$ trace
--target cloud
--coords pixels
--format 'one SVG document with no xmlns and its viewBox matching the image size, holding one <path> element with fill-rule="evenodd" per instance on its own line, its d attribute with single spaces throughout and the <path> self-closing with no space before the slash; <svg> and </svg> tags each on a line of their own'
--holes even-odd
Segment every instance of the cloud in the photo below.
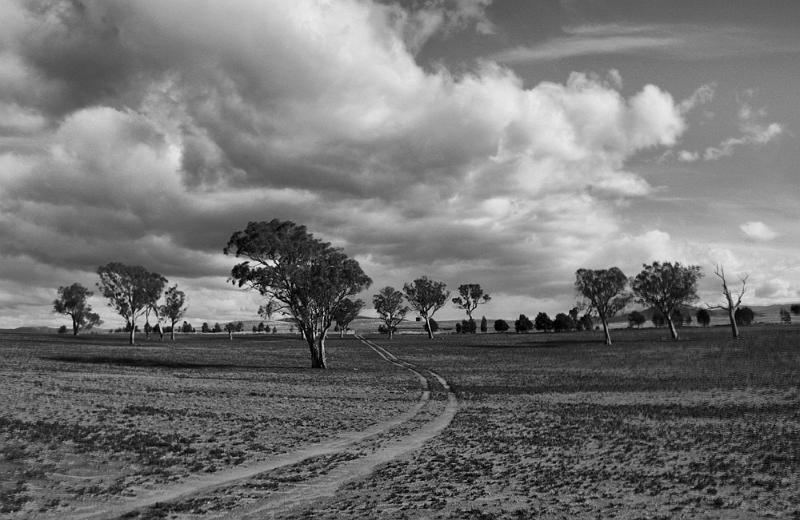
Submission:
<svg viewBox="0 0 800 520">
<path fill-rule="evenodd" d="M 501 51 L 490 56 L 497 62 L 511 64 L 552 61 L 584 56 L 607 55 L 658 56 L 668 58 L 694 61 L 735 56 L 755 56 L 800 51 L 796 43 L 783 41 L 769 34 L 763 34 L 746 27 L 719 25 L 606 23 L 565 27 L 564 35 L 530 46 L 519 46 Z"/>
<path fill-rule="evenodd" d="M 739 106 L 737 113 L 738 127 L 742 135 L 725 139 L 716 146 L 708 147 L 701 152 L 679 151 L 678 160 L 684 162 L 694 162 L 699 160 L 714 161 L 726 157 L 732 156 L 737 149 L 743 146 L 760 146 L 768 143 L 784 133 L 784 126 L 776 122 L 763 122 L 767 115 L 765 108 L 755 110 L 747 101 L 738 100 Z"/>
<path fill-rule="evenodd" d="M 47 295 L 55 279 L 40 274 L 57 266 L 63 284 L 90 276 L 98 266 L 114 260 L 143 265 L 183 284 L 195 319 L 224 321 L 255 312 L 254 295 L 241 295 L 224 284 L 232 261 L 220 254 L 230 234 L 251 220 L 294 219 L 359 259 L 379 286 L 406 281 L 423 274 L 444 278 L 450 285 L 474 281 L 497 293 L 544 302 L 571 296 L 574 271 L 611 242 L 628 248 L 634 241 L 617 241 L 623 222 L 616 209 L 625 198 L 649 196 L 653 187 L 625 163 L 639 151 L 674 146 L 687 127 L 681 107 L 665 90 L 650 84 L 627 98 L 620 93 L 621 75 L 572 74 L 565 83 L 544 82 L 528 88 L 510 69 L 488 61 L 458 75 L 442 68 L 428 72 L 417 65 L 398 7 L 352 1 L 242 2 L 235 11 L 219 4 L 176 1 L 29 4 L 11 3 L 18 24 L 3 60 L 16 83 L 0 85 L 0 101 L 14 117 L 0 153 L 0 249 L 9 261 L 36 264 L 26 283 Z M 480 24 L 483 3 L 458 4 L 465 13 L 446 13 L 459 23 Z M 635 248 L 644 256 L 660 247 L 654 238 Z M 207 291 L 225 288 L 225 304 L 216 305 Z M 38 319 L 52 319 L 44 308 Z M 434 30 L 447 31 L 445 20 Z"/>
<path fill-rule="evenodd" d="M 751 221 L 741 224 L 739 227 L 742 232 L 750 239 L 758 241 L 768 241 L 772 240 L 778 236 L 778 233 L 774 231 L 768 226 L 762 222 L 758 221 Z"/>
</svg>

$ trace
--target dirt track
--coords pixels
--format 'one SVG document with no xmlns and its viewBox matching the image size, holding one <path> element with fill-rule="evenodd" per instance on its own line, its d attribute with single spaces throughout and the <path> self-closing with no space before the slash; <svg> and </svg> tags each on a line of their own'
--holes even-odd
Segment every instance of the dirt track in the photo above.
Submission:
<svg viewBox="0 0 800 520">
<path fill-rule="evenodd" d="M 258 464 L 246 465 L 210 475 L 196 476 L 168 488 L 143 493 L 130 499 L 91 505 L 73 512 L 71 517 L 82 519 L 112 518 L 132 514 L 152 507 L 183 512 L 190 510 L 193 517 L 200 513 L 209 518 L 263 518 L 311 503 L 317 499 L 332 495 L 343 484 L 368 475 L 378 466 L 419 448 L 427 441 L 439 434 L 452 421 L 458 406 L 455 396 L 446 381 L 436 373 L 422 369 L 399 359 L 384 348 L 360 337 L 362 342 L 388 362 L 410 371 L 417 376 L 423 389 L 420 399 L 412 409 L 389 420 L 378 423 L 365 430 L 343 434 L 331 440 L 306 447 Z M 287 486 L 259 486 L 257 481 L 274 473 L 287 471 L 300 475 L 287 479 L 292 484 Z M 225 497 L 216 507 L 199 511 L 191 504 L 219 502 L 221 494 Z M 317 465 L 321 459 L 324 467 L 309 472 L 303 468 Z M 432 390 L 434 394 L 446 400 L 431 398 Z M 267 492 L 257 491 L 265 487 Z"/>
</svg>

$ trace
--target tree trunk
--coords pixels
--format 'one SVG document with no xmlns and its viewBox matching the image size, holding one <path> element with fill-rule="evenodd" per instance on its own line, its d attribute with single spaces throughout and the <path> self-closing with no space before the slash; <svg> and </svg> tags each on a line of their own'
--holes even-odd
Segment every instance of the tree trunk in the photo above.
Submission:
<svg viewBox="0 0 800 520">
<path fill-rule="evenodd" d="M 730 324 L 733 338 L 738 340 L 739 334 L 738 326 L 735 319 L 735 309 L 730 305 L 727 310 L 728 310 Z"/>
<path fill-rule="evenodd" d="M 678 338 L 678 334 L 675 326 L 671 317 L 668 313 L 667 315 L 666 313 L 665 318 L 668 324 L 672 338 L 675 340 L 679 339 Z"/>
<path fill-rule="evenodd" d="M 319 336 L 308 341 L 311 355 L 311 368 L 327 369 L 327 364 L 325 346 L 325 332 L 318 335 Z M 310 337 L 312 336 L 308 335 L 306 336 Z"/>
<path fill-rule="evenodd" d="M 607 320 L 603 317 L 601 317 L 601 322 L 603 326 L 603 328 L 605 339 L 605 343 L 607 346 L 611 346 L 612 342 L 608 325 Z"/>
<path fill-rule="evenodd" d="M 135 325 L 133 322 L 131 322 L 129 336 L 129 343 L 130 345 L 134 345 Z"/>
<path fill-rule="evenodd" d="M 77 320 L 73 317 L 72 319 L 73 323 L 73 335 L 76 336 L 78 335 L 79 329 L 79 325 Z"/>
<path fill-rule="evenodd" d="M 393 327 L 389 326 L 391 327 L 388 327 L 388 339 L 391 340 L 392 340 L 393 336 Z"/>
<path fill-rule="evenodd" d="M 432 329 L 430 325 L 430 321 L 428 316 L 425 316 L 426 329 L 428 334 L 428 335 L 429 340 L 434 338 L 434 334 Z"/>
<path fill-rule="evenodd" d="M 172 322 L 171 333 L 171 341 L 175 342 L 175 323 L 177 322 Z"/>
</svg>

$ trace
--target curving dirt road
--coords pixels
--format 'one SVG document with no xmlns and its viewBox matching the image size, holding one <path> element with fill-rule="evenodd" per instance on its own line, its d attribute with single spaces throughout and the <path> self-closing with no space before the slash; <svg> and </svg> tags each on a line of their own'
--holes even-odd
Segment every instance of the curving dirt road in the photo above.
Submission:
<svg viewBox="0 0 800 520">
<path fill-rule="evenodd" d="M 202 499 L 211 500 L 220 493 L 230 497 L 237 488 L 248 488 L 250 493 L 245 505 L 234 502 L 230 508 L 209 513 L 206 518 L 269 518 L 280 512 L 308 504 L 323 497 L 332 496 L 341 485 L 366 476 L 378 466 L 417 449 L 449 425 L 457 410 L 457 401 L 447 382 L 440 375 L 399 359 L 383 347 L 362 337 L 357 338 L 388 362 L 410 371 L 418 377 L 423 389 L 419 401 L 407 412 L 364 430 L 341 435 L 334 439 L 279 456 L 267 462 L 243 466 L 209 475 L 198 475 L 168 488 L 144 493 L 130 499 L 93 505 L 71 512 L 69 517 L 86 520 L 127 516 L 151 507 L 166 509 Z M 291 483 L 254 496 L 250 482 L 285 470 L 301 471 L 304 466 L 313 466 L 326 457 L 331 460 L 325 467 L 305 478 L 295 477 Z M 446 401 L 431 399 L 431 388 L 436 388 L 437 395 L 446 395 Z"/>
</svg>

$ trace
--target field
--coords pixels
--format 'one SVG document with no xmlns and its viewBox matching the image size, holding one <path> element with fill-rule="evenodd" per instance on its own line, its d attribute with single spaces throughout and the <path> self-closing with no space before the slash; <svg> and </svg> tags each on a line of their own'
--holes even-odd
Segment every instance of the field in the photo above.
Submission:
<svg viewBox="0 0 800 520">
<path fill-rule="evenodd" d="M 175 345 L 147 341 L 131 349 L 122 338 L 101 335 L 75 338 L 51 335 L 7 334 L 0 336 L 0 398 L 5 404 L 0 417 L 0 512 L 2 518 L 454 518 L 800 518 L 800 327 L 745 327 L 742 340 L 730 341 L 726 328 L 684 329 L 682 341 L 671 342 L 665 329 L 615 331 L 615 346 L 606 348 L 597 333 L 441 336 L 432 342 L 421 336 L 371 337 L 375 348 L 351 338 L 329 340 L 330 371 L 310 371 L 307 351 L 299 340 L 278 336 L 247 336 L 234 338 L 181 337 Z"/>
</svg>

